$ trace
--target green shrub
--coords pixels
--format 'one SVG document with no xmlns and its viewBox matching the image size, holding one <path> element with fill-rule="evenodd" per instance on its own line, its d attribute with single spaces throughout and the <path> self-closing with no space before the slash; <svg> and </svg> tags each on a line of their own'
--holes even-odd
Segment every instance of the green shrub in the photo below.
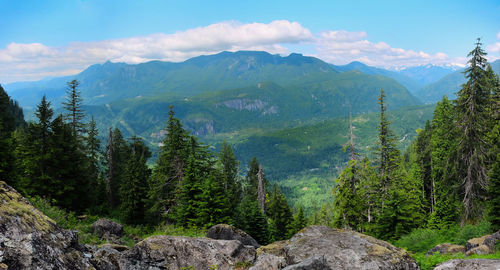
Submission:
<svg viewBox="0 0 500 270">
<path fill-rule="evenodd" d="M 443 243 L 449 243 L 461 245 L 465 245 L 466 241 L 472 238 L 479 237 L 491 233 L 491 227 L 490 223 L 486 221 L 483 221 L 475 225 L 468 225 L 461 227 L 457 225 L 452 226 L 446 229 L 416 229 L 394 242 L 396 246 L 404 248 L 413 253 L 425 252 L 437 245 Z"/>
</svg>

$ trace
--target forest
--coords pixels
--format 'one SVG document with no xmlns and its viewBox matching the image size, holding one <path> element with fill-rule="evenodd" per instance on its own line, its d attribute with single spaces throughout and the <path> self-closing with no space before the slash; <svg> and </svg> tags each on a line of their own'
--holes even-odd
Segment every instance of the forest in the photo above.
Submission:
<svg viewBox="0 0 500 270">
<path fill-rule="evenodd" d="M 246 169 L 241 167 L 230 144 L 223 142 L 218 153 L 190 133 L 176 116 L 174 106 L 170 106 L 158 157 L 152 166 L 149 162 L 152 153 L 142 137 L 134 136 L 125 139 L 120 129 L 110 127 L 105 143 L 101 141 L 94 117 L 87 124 L 78 80 L 67 82 L 66 100 L 62 103 L 65 112 L 57 115 L 45 95 L 37 106 L 34 121 L 25 122 L 22 109 L 0 86 L 0 178 L 27 196 L 73 213 L 109 217 L 131 226 L 140 226 L 145 230 L 166 224 L 192 229 L 206 229 L 218 223 L 232 224 L 250 234 L 261 244 L 287 239 L 307 225 L 320 224 L 357 231 L 396 243 L 417 230 L 439 230 L 487 223 L 488 230 L 500 230 L 500 81 L 485 58 L 485 53 L 479 41 L 469 55 L 469 61 L 465 73 L 467 81 L 457 93 L 457 100 L 450 100 L 445 96 L 436 105 L 433 118 L 417 131 L 417 136 L 405 150 L 400 150 L 388 116 L 385 91 L 381 88 L 378 99 L 379 109 L 378 138 L 374 153 L 362 157 L 356 143 L 356 132 L 350 120 L 349 141 L 345 148 L 350 160 L 339 173 L 332 191 L 333 201 L 308 214 L 302 207 L 292 208 L 276 182 L 267 179 L 263 167 L 256 158 L 252 158 Z"/>
</svg>

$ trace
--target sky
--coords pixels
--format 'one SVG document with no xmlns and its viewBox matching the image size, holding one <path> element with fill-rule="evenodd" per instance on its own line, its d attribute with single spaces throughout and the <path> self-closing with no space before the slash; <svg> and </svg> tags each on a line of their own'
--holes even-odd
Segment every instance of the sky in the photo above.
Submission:
<svg viewBox="0 0 500 270">
<path fill-rule="evenodd" d="M 341 65 L 354 61 L 360 61 L 368 65 L 390 69 L 396 69 L 427 64 L 444 65 L 464 65 L 467 61 L 466 55 L 474 46 L 476 38 L 480 37 L 490 61 L 500 59 L 500 0 L 488 0 L 464 1 L 460 0 L 420 1 L 387 0 L 371 1 L 311 1 L 276 0 L 230 1 L 118 0 L 44 0 L 0 0 L 0 84 L 36 80 L 48 77 L 77 74 L 92 64 L 108 61 L 134 64 L 155 60 L 179 62 L 200 55 L 214 54 L 222 51 L 261 50 L 285 56 L 293 52 L 316 57 L 330 63 Z"/>
</svg>

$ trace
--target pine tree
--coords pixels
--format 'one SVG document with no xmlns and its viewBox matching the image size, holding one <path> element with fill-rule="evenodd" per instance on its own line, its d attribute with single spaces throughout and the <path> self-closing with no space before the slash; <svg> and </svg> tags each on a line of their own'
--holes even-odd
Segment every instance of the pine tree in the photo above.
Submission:
<svg viewBox="0 0 500 270">
<path fill-rule="evenodd" d="M 343 170 L 336 180 L 336 185 L 333 192 L 334 198 L 334 211 L 335 211 L 333 224 L 337 227 L 342 227 L 348 229 L 361 230 L 360 226 L 363 222 L 362 214 L 364 206 L 360 197 L 358 184 L 360 183 L 357 160 L 350 160 L 348 166 Z"/>
<path fill-rule="evenodd" d="M 151 204 L 150 213 L 153 222 L 158 222 L 160 217 L 166 217 L 170 215 L 176 203 L 176 191 L 181 183 L 186 167 L 189 150 L 189 146 L 190 136 L 186 130 L 182 127 L 180 120 L 176 118 L 173 110 L 173 106 L 169 106 L 169 119 L 167 125 L 167 134 L 163 142 L 157 163 L 153 171 L 151 183 L 151 187 L 149 195 Z"/>
<path fill-rule="evenodd" d="M 399 159 L 400 155 L 399 151 L 396 146 L 396 138 L 392 131 L 391 131 L 389 127 L 390 123 L 387 118 L 386 113 L 387 108 L 385 104 L 385 91 L 381 89 L 379 98 L 380 110 L 379 135 L 378 166 L 378 170 L 381 183 L 382 191 L 382 198 L 386 195 L 391 184 L 391 180 L 392 174 L 398 167 Z"/>
<path fill-rule="evenodd" d="M 36 195 L 50 197 L 50 188 L 52 180 L 49 174 L 49 166 L 51 161 L 49 140 L 52 135 L 52 131 L 51 122 L 53 114 L 53 110 L 44 95 L 41 102 L 37 107 L 35 114 L 38 120 L 28 125 L 26 132 L 20 131 L 16 134 L 16 140 L 18 143 L 15 150 L 16 160 L 18 161 L 16 166 L 23 172 L 19 180 L 18 186 L 25 194 L 33 196 Z"/>
<path fill-rule="evenodd" d="M 452 155 L 457 143 L 457 136 L 455 126 L 455 107 L 445 95 L 442 100 L 437 103 L 432 121 L 430 147 L 432 149 L 431 156 L 432 178 L 435 184 L 435 203 L 434 212 L 430 214 L 429 225 L 432 228 L 443 227 L 445 228 L 455 223 L 457 219 L 458 208 L 458 186 L 455 166 Z"/>
<path fill-rule="evenodd" d="M 493 230 L 500 230 L 500 153 L 497 153 L 496 160 L 491 169 L 489 175 L 488 195 L 489 199 L 487 205 L 487 214 L 486 218 L 491 224 Z"/>
<path fill-rule="evenodd" d="M 9 184 L 14 186 L 17 185 L 17 172 L 14 151 L 15 147 L 12 134 L 17 126 L 22 125 L 24 121 L 22 113 L 22 109 L 18 107 L 17 103 L 12 101 L 4 90 L 0 84 L 0 180 L 5 181 Z M 22 121 L 18 121 L 20 117 Z M 20 115 L 18 114 L 20 109 Z"/>
<path fill-rule="evenodd" d="M 130 139 L 131 141 L 129 147 L 131 151 L 130 155 L 127 160 L 122 183 L 120 187 L 121 201 L 121 213 L 126 223 L 133 224 L 143 224 L 145 216 L 144 216 L 146 205 L 149 179 L 151 172 L 146 163 L 151 154 L 147 146 L 145 145 L 143 140 L 135 136 Z"/>
<path fill-rule="evenodd" d="M 461 179 L 461 189 L 463 209 L 462 224 L 470 219 L 478 216 L 481 211 L 478 203 L 485 196 L 488 178 L 487 175 L 487 166 L 489 162 L 487 154 L 488 143 L 486 139 L 487 129 L 489 126 L 489 121 L 488 108 L 490 104 L 490 95 L 491 89 L 490 81 L 485 70 L 487 63 L 485 56 L 486 54 L 481 47 L 480 39 L 477 40 L 476 47 L 467 55 L 470 57 L 469 66 L 465 71 L 465 76 L 468 80 L 457 94 L 456 106 L 457 116 L 457 126 L 460 131 L 459 143 L 457 150 L 457 161 L 458 179 Z"/>
<path fill-rule="evenodd" d="M 123 137 L 120 130 L 116 128 L 112 131 L 110 127 L 107 150 L 107 163 L 108 167 L 106 180 L 109 199 L 108 200 L 111 208 L 119 208 L 121 201 L 120 187 L 122 184 L 123 176 L 127 165 L 126 164 L 130 156 L 130 149 Z"/>
<path fill-rule="evenodd" d="M 197 223 L 199 227 L 203 227 L 208 228 L 217 224 L 223 223 L 227 224 L 232 223 L 232 214 L 233 208 L 230 208 L 229 199 L 225 194 L 223 184 L 220 180 L 220 175 L 217 174 L 217 171 L 212 171 L 205 180 L 203 184 L 203 191 L 200 202 L 200 212 L 198 215 Z"/>
<path fill-rule="evenodd" d="M 275 183 L 273 187 L 273 192 L 270 194 L 267 212 L 267 215 L 271 220 L 270 224 L 272 224 L 273 230 L 271 236 L 275 242 L 276 241 L 286 239 L 289 233 L 291 222 L 292 224 L 292 214 L 289 206 L 284 195 L 280 191 L 276 183 Z"/>
<path fill-rule="evenodd" d="M 303 229 L 303 228 L 307 226 L 307 221 L 305 216 L 303 206 L 299 207 L 297 214 L 294 216 L 293 221 L 290 227 L 291 227 L 290 231 L 289 232 L 289 237 L 291 237 L 296 233 Z"/>
<path fill-rule="evenodd" d="M 103 179 L 102 178 L 101 171 L 103 155 L 100 148 L 100 141 L 98 137 L 98 131 L 96 127 L 96 123 L 93 116 L 88 126 L 88 133 L 85 139 L 85 146 L 87 158 L 87 169 L 89 180 L 89 185 L 95 191 L 90 194 L 91 208 L 95 211 L 102 213 L 103 207 L 107 197 L 106 194 L 106 187 Z"/>
<path fill-rule="evenodd" d="M 269 239 L 269 229 L 266 217 L 258 205 L 257 201 L 247 194 L 243 199 L 239 206 L 237 210 L 238 214 L 235 225 L 239 228 L 246 232 L 254 238 L 259 244 L 264 245 L 268 243 Z"/>
<path fill-rule="evenodd" d="M 230 145 L 223 141 L 218 157 L 219 162 L 221 163 L 221 167 L 224 190 L 226 193 L 229 200 L 230 209 L 235 209 L 241 200 L 241 184 L 238 180 L 238 174 L 239 164 Z"/>
<path fill-rule="evenodd" d="M 259 163 L 256 157 L 253 157 L 250 162 L 246 176 L 244 190 L 245 188 L 245 193 L 255 200 L 257 200 L 258 196 L 258 181 Z"/>
<path fill-rule="evenodd" d="M 417 163 L 418 169 L 418 177 L 421 179 L 423 190 L 424 205 L 426 210 L 430 214 L 434 212 L 434 207 L 436 202 L 435 195 L 435 182 L 432 173 L 432 157 L 431 140 L 432 132 L 430 122 L 426 120 L 425 128 L 419 131 L 416 141 L 411 148 L 411 152 L 416 154 L 415 160 L 412 160 L 411 163 Z"/>
<path fill-rule="evenodd" d="M 81 92 L 77 89 L 80 83 L 76 80 L 73 80 L 67 83 L 67 87 L 68 86 L 66 99 L 63 103 L 63 107 L 67 112 L 64 116 L 65 120 L 69 121 L 73 132 L 73 136 L 79 138 L 84 131 L 85 127 L 84 123 L 82 122 L 84 117 L 84 112 L 82 108 L 82 103 L 83 99 L 81 97 Z"/>
</svg>

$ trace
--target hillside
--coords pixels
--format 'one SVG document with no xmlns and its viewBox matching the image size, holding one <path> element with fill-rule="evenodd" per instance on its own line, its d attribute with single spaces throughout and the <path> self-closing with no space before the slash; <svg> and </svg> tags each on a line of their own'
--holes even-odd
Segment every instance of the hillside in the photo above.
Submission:
<svg viewBox="0 0 500 270">
<path fill-rule="evenodd" d="M 443 96 L 446 95 L 451 99 L 456 99 L 456 93 L 466 81 L 463 73 L 463 69 L 454 72 L 445 76 L 437 82 L 427 85 L 414 94 L 418 97 L 425 103 L 434 103 L 442 99 Z M 498 74 L 500 74 L 500 60 L 497 60 L 491 63 L 490 63 L 494 71 Z"/>
<path fill-rule="evenodd" d="M 385 69 L 373 67 L 369 66 L 357 61 L 355 61 L 345 65 L 338 66 L 332 65 L 335 69 L 343 72 L 355 70 L 359 71 L 366 74 L 373 75 L 381 75 L 395 80 L 399 83 L 405 87 L 412 93 L 414 93 L 424 86 L 424 84 L 420 83 L 406 75 L 399 73 L 396 71 L 390 71 Z"/>
<path fill-rule="evenodd" d="M 337 72 L 326 63 L 316 58 L 293 54 L 283 57 L 265 52 L 240 51 L 235 53 L 229 52 L 223 52 L 213 55 L 197 57 L 178 63 L 155 61 L 135 65 L 108 62 L 91 66 L 82 72 L 74 76 L 57 78 L 29 83 L 17 83 L 6 85 L 6 89 L 13 98 L 22 100 L 22 107 L 34 107 L 40 100 L 44 93 L 58 105 L 65 93 L 66 82 L 75 78 L 81 82 L 80 89 L 86 104 L 103 104 L 128 98 L 154 96 L 167 94 L 184 98 L 198 94 L 217 90 L 243 87 L 265 81 L 272 81 L 281 85 L 286 86 L 326 79 Z"/>
</svg>

